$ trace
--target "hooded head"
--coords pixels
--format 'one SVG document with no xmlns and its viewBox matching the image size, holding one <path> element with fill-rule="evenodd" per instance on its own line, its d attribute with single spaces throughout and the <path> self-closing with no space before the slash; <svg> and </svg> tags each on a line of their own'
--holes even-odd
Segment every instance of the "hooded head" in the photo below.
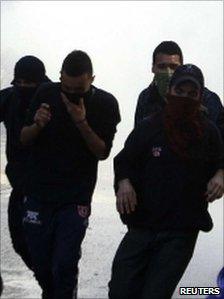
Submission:
<svg viewBox="0 0 224 299">
<path fill-rule="evenodd" d="M 21 80 L 21 79 L 38 84 L 49 81 L 48 77 L 46 75 L 45 67 L 42 61 L 36 57 L 34 56 L 28 55 L 30 56 L 25 56 L 20 59 L 16 64 L 14 70 L 14 78 L 11 84 L 15 84 L 17 80 Z"/>
<path fill-rule="evenodd" d="M 48 82 L 50 81 L 48 77 L 46 75 L 45 67 L 42 61 L 36 57 L 34 56 L 23 56 L 16 64 L 14 70 L 14 78 L 11 84 L 13 84 L 16 92 L 20 98 L 26 101 L 30 100 L 36 91 L 38 87 L 41 83 Z"/>
</svg>

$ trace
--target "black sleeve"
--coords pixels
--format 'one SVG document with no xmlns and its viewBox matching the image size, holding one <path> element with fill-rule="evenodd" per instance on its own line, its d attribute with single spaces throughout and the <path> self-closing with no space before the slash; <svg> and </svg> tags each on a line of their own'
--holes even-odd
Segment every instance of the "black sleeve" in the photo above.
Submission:
<svg viewBox="0 0 224 299">
<path fill-rule="evenodd" d="M 220 131 L 222 138 L 223 142 L 224 140 L 224 107 L 221 105 L 218 115 L 217 120 L 217 126 Z"/>
<path fill-rule="evenodd" d="M 218 128 L 219 129 L 223 140 L 224 140 L 224 108 L 222 103 L 218 95 L 215 93 L 205 88 L 204 92 L 204 96 L 203 98 L 204 104 L 208 111 L 208 118 L 215 123 Z"/>
<path fill-rule="evenodd" d="M 138 169 L 141 168 L 142 163 L 142 159 L 145 154 L 144 154 L 147 150 L 148 143 L 148 139 L 146 137 L 149 132 L 145 126 L 145 122 L 140 124 L 140 125 L 131 132 L 126 141 L 124 147 L 114 159 L 114 170 L 115 178 L 114 182 L 115 186 L 115 192 L 117 189 L 117 185 L 119 181 L 126 178 L 130 179 L 131 183 L 135 182 L 138 175 Z"/>
<path fill-rule="evenodd" d="M 134 122 L 134 127 L 135 127 L 143 120 L 144 116 L 144 108 L 145 108 L 143 92 L 139 95 L 138 99 L 135 113 Z"/>
<path fill-rule="evenodd" d="M 43 90 L 42 88 L 39 88 L 36 93 L 32 99 L 27 113 L 26 116 L 24 123 L 24 126 L 31 126 L 34 122 L 34 117 L 36 113 L 36 112 L 44 101 Z"/>
<path fill-rule="evenodd" d="M 8 89 L 4 89 L 0 91 L 0 122 L 4 121 L 6 117 L 7 109 L 10 99 L 10 95 L 11 96 L 13 92 L 12 93 L 12 88 L 6 88 Z"/>
<path fill-rule="evenodd" d="M 117 130 L 116 128 L 121 119 L 117 100 L 113 97 L 112 97 L 110 98 L 109 98 L 104 108 L 99 117 L 98 124 L 93 129 L 96 134 L 101 138 L 102 138 L 106 145 L 106 151 L 105 158 L 107 158 L 108 157 L 112 147 L 114 137 Z"/>
<path fill-rule="evenodd" d="M 224 169 L 224 144 L 219 130 L 215 125 L 211 123 L 210 125 L 209 136 L 209 160 L 213 175 L 219 169 Z"/>
</svg>

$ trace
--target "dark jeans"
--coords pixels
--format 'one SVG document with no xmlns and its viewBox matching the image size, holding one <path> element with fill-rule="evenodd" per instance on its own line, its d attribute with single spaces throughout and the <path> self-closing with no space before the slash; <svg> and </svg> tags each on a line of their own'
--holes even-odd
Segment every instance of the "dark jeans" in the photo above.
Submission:
<svg viewBox="0 0 224 299">
<path fill-rule="evenodd" d="M 198 231 L 187 232 L 181 231 L 174 231 L 154 232 L 149 230 L 137 229 L 130 229 L 124 237 L 118 249 L 113 262 L 111 280 L 109 283 L 109 299 L 170 299 L 190 260 L 193 253 L 198 234 Z"/>
<path fill-rule="evenodd" d="M 35 276 L 43 291 L 42 298 L 47 299 L 72 299 L 77 297 L 77 292 L 78 262 L 81 256 L 80 251 L 81 244 L 85 235 L 86 230 L 88 223 L 88 215 L 83 215 L 79 213 L 76 205 L 72 204 L 61 207 L 55 205 L 39 202 L 28 196 L 24 202 L 25 212 L 23 220 L 28 243 L 30 249 Z"/>
<path fill-rule="evenodd" d="M 25 236 L 23 224 L 22 220 L 23 216 L 23 203 L 24 195 L 22 191 L 21 190 L 13 189 L 10 195 L 8 207 L 8 225 L 13 247 L 16 253 L 21 256 L 22 259 L 28 268 L 32 270 L 31 259 L 31 258 Z"/>
</svg>

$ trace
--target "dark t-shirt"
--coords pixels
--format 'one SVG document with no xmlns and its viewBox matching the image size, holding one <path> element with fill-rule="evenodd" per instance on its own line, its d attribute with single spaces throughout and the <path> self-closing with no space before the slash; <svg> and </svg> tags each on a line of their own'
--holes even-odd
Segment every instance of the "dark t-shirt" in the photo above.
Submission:
<svg viewBox="0 0 224 299">
<path fill-rule="evenodd" d="M 146 227 L 158 230 L 167 229 L 200 229 L 206 231 L 210 230 L 212 226 L 212 222 L 207 210 L 207 203 L 204 195 L 206 191 L 208 181 L 215 173 L 219 169 L 224 169 L 223 156 L 223 144 L 219 131 L 213 123 L 204 118 L 204 134 L 203 139 L 190 146 L 190 159 L 184 160 L 171 150 L 164 131 L 163 118 L 163 113 L 158 113 L 152 117 L 144 120 L 137 127 L 129 136 L 122 151 L 115 158 L 115 187 L 117 190 L 117 184 L 121 179 L 128 178 L 130 179 L 136 191 L 138 200 L 138 204 L 135 212 L 129 215 L 125 214 L 122 217 L 123 222 L 134 227 Z"/>
<path fill-rule="evenodd" d="M 31 105 L 29 114 L 25 125 L 29 125 L 33 124 L 34 116 L 41 103 L 45 103 L 49 104 L 52 117 L 50 121 L 42 131 L 31 148 L 31 157 L 29 161 L 29 177 L 27 183 L 27 195 L 36 196 L 39 200 L 60 203 L 67 203 L 72 202 L 82 204 L 86 204 L 90 203 L 96 181 L 98 160 L 88 148 L 86 143 L 81 134 L 68 113 L 60 95 L 61 89 L 60 83 L 51 83 L 42 87 L 36 95 Z M 116 127 L 120 120 L 119 108 L 116 99 L 111 94 L 92 86 L 89 96 L 84 99 L 86 111 L 86 117 L 89 125 L 98 136 L 103 139 L 106 145 L 108 156 L 111 149 L 114 136 L 116 132 Z"/>
</svg>

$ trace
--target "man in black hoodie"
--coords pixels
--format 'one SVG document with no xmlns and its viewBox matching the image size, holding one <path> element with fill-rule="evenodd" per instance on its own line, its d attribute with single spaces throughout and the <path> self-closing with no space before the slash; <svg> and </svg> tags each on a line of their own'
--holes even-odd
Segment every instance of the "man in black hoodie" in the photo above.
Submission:
<svg viewBox="0 0 224 299">
<path fill-rule="evenodd" d="M 204 87 L 204 80 L 200 69 L 193 65 L 184 65 L 178 67 L 171 78 L 166 108 L 143 121 L 135 128 L 128 138 L 122 151 L 114 159 L 115 175 L 115 186 L 117 198 L 117 208 L 121 216 L 122 221 L 129 226 L 129 230 L 124 237 L 118 249 L 113 263 L 112 276 L 109 286 L 109 299 L 170 299 L 192 256 L 199 230 L 210 231 L 213 225 L 212 220 L 207 210 L 208 203 L 223 195 L 223 170 L 224 166 L 223 151 L 223 144 L 219 129 L 201 113 L 202 95 Z M 222 185 L 210 186 L 210 180 L 217 172 L 222 179 Z"/>
<path fill-rule="evenodd" d="M 20 141 L 20 132 L 26 117 L 26 114 L 32 98 L 38 88 L 42 83 L 50 81 L 45 74 L 45 68 L 43 62 L 34 56 L 23 56 L 16 64 L 14 70 L 14 78 L 11 83 L 13 86 L 0 91 L 0 121 L 4 123 L 6 130 L 6 155 L 7 159 L 6 172 L 7 176 L 12 188 L 11 194 L 9 199 L 8 212 L 8 224 L 13 246 L 15 250 L 21 257 L 27 266 L 31 269 L 32 267 L 30 257 L 24 235 L 22 220 L 22 206 L 24 195 L 24 184 L 27 171 L 26 164 L 29 154 L 29 148 L 25 148 Z"/>
</svg>

